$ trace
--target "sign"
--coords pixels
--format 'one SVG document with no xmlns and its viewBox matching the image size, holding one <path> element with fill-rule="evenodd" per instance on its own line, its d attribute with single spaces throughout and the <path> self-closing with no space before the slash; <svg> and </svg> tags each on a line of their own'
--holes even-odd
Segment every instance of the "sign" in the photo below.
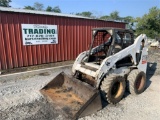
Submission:
<svg viewBox="0 0 160 120">
<path fill-rule="evenodd" d="M 57 25 L 51 25 L 35 24 L 23 24 L 21 25 L 22 29 L 23 43 L 23 45 L 32 45 L 47 44 L 58 44 Z"/>
</svg>

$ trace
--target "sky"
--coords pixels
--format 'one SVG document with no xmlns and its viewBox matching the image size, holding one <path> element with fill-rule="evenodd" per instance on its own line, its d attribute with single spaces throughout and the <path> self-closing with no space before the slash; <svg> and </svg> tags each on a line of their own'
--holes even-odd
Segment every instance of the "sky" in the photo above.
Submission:
<svg viewBox="0 0 160 120">
<path fill-rule="evenodd" d="M 146 13 L 148 13 L 149 9 L 155 6 L 158 6 L 156 7 L 160 8 L 160 0 L 11 0 L 13 1 L 9 4 L 14 8 L 22 8 L 25 6 L 33 6 L 35 2 L 38 2 L 44 5 L 44 9 L 45 8 L 48 6 L 53 6 L 51 7 L 59 6 L 63 14 L 64 13 L 68 14 L 72 13 L 76 13 L 85 11 L 89 11 L 93 13 L 95 16 L 99 17 L 104 15 L 108 15 L 112 12 L 114 11 L 118 11 L 119 12 L 119 16 L 124 17 L 129 16 L 136 17 L 140 17 L 144 15 Z"/>
</svg>

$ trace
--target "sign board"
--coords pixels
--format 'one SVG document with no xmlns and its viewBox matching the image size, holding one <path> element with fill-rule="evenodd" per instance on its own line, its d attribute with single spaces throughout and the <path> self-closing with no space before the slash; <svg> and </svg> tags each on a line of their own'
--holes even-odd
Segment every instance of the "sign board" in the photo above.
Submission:
<svg viewBox="0 0 160 120">
<path fill-rule="evenodd" d="M 58 44 L 58 38 L 57 25 L 51 25 L 35 24 L 23 24 L 21 25 L 22 29 L 23 43 L 23 45 L 32 45 L 47 44 Z"/>
</svg>

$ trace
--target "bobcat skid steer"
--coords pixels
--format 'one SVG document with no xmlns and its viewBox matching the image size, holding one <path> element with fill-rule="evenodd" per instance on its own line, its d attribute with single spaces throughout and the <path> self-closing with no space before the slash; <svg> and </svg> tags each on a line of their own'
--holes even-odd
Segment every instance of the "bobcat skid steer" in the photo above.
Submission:
<svg viewBox="0 0 160 120">
<path fill-rule="evenodd" d="M 119 102 L 123 97 L 126 87 L 131 92 L 129 93 L 136 95 L 141 93 L 144 91 L 146 83 L 146 78 L 147 56 L 148 55 L 147 48 L 147 38 L 145 34 L 142 34 L 134 40 L 134 36 L 132 31 L 126 29 L 110 28 L 94 28 L 93 31 L 92 42 L 89 50 L 83 52 L 79 54 L 74 63 L 72 69 L 72 74 L 71 76 L 61 73 L 49 83 L 41 90 L 41 93 L 46 96 L 51 103 L 53 107 L 55 112 L 55 116 L 62 115 L 66 117 L 66 119 L 76 119 L 95 112 L 98 110 L 102 109 L 101 98 L 105 99 L 108 103 L 115 104 Z"/>
</svg>

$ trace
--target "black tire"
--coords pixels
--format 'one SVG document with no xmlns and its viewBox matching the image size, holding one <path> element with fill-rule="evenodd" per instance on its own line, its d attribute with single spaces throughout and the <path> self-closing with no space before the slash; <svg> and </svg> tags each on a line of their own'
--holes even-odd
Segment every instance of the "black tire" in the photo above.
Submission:
<svg viewBox="0 0 160 120">
<path fill-rule="evenodd" d="M 125 79 L 123 77 L 114 75 L 110 75 L 105 78 L 104 79 L 102 82 L 101 87 L 101 92 L 103 96 L 103 98 L 105 98 L 108 102 L 109 103 L 115 104 L 119 102 L 122 98 L 124 94 L 126 85 Z"/>
<path fill-rule="evenodd" d="M 132 94 L 136 95 L 141 93 L 145 90 L 146 84 L 146 74 L 142 71 L 137 70 L 139 69 L 135 69 L 133 70 L 129 73 L 128 78 L 127 78 L 129 82 L 129 87 L 128 85 L 129 89 L 129 92 Z"/>
</svg>

